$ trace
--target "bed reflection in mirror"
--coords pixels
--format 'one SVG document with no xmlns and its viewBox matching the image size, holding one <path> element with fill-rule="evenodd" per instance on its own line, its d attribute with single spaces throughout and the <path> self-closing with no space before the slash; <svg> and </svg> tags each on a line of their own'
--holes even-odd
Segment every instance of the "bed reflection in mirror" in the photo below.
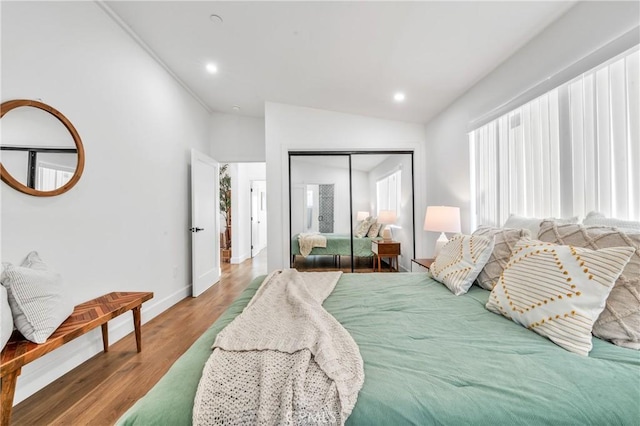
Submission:
<svg viewBox="0 0 640 426">
<path fill-rule="evenodd" d="M 359 272 L 372 272 L 374 255 L 372 242 L 382 240 L 383 229 L 387 228 L 401 255 L 394 259 L 394 270 L 410 270 L 410 262 L 414 252 L 412 153 L 378 153 L 290 153 L 290 221 L 291 257 L 290 266 L 300 270 L 325 270 L 329 269 Z M 394 219 L 382 225 L 381 211 L 392 212 Z"/>
</svg>

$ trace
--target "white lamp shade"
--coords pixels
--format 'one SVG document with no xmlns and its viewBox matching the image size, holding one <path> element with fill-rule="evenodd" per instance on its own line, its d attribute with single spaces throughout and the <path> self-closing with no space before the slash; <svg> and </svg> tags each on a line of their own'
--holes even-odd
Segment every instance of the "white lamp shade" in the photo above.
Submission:
<svg viewBox="0 0 640 426">
<path fill-rule="evenodd" d="M 369 212 L 365 211 L 358 211 L 357 213 L 356 220 L 360 221 L 366 219 L 368 216 L 369 218 Z"/>
<path fill-rule="evenodd" d="M 452 233 L 461 231 L 460 216 L 460 211 L 459 207 L 439 206 L 428 206 L 426 212 L 424 224 L 424 230 L 438 232 L 450 232 Z"/>
<path fill-rule="evenodd" d="M 378 217 L 377 222 L 383 224 L 395 224 L 397 219 L 395 211 L 385 210 L 381 210 L 378 215 Z"/>
</svg>

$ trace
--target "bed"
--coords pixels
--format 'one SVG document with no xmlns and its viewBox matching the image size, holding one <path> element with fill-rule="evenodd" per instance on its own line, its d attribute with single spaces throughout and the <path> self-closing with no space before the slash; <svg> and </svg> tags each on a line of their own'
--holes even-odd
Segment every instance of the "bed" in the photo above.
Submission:
<svg viewBox="0 0 640 426">
<path fill-rule="evenodd" d="M 574 354 L 505 318 L 487 311 L 484 306 L 490 293 L 474 285 L 466 295 L 456 297 L 446 288 L 423 273 L 400 273 L 396 274 L 343 274 L 334 290 L 323 305 L 350 333 L 358 345 L 364 362 L 365 381 L 347 425 L 431 424 L 638 424 L 640 417 L 640 352 L 616 346 L 595 337 L 589 357 Z M 254 280 L 230 307 L 172 367 L 156 386 L 117 421 L 122 425 L 144 425 L 159 424 L 186 425 L 191 423 L 193 401 L 203 366 L 211 353 L 211 346 L 217 333 L 242 311 L 263 279 L 259 278 Z"/>
<path fill-rule="evenodd" d="M 326 247 L 314 247 L 309 255 L 331 255 L 339 258 L 339 256 L 351 256 L 351 234 L 327 233 L 320 234 L 326 238 Z M 372 244 L 372 240 L 382 240 L 382 237 L 369 238 L 371 237 L 364 237 L 360 238 L 353 238 L 353 257 L 373 257 Z M 294 256 L 301 255 L 298 238 L 298 233 L 291 238 L 291 250 L 292 262 L 296 261 Z"/>
</svg>

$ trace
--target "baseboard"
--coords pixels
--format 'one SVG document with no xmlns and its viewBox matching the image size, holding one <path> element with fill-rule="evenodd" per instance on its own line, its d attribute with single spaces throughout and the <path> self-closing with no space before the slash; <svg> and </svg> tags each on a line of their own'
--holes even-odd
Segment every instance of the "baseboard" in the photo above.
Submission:
<svg viewBox="0 0 640 426">
<path fill-rule="evenodd" d="M 230 263 L 233 264 L 238 264 L 243 262 L 251 257 L 250 254 L 251 253 L 245 253 L 239 256 L 232 256 L 230 260 Z"/>
<path fill-rule="evenodd" d="M 68 343 L 48 354 L 23 367 L 21 376 L 19 376 L 14 400 L 14 405 L 24 400 L 89 359 L 103 351 L 100 327 Z M 146 323 L 191 294 L 191 285 L 187 285 L 160 300 L 151 299 L 142 306 L 141 313 L 142 324 Z M 133 323 L 131 314 L 126 313 L 109 321 L 109 343 L 112 344 L 120 340 L 134 331 Z M 135 349 L 135 340 L 132 340 L 132 345 Z"/>
</svg>

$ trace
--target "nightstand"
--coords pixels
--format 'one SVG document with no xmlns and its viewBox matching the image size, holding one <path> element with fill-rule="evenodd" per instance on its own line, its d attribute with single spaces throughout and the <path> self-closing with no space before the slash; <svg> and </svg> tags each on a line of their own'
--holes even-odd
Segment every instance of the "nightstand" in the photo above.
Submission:
<svg viewBox="0 0 640 426">
<path fill-rule="evenodd" d="M 401 254 L 401 247 L 400 242 L 393 241 L 374 240 L 372 243 L 372 250 L 374 254 L 374 271 L 377 263 L 377 268 L 379 273 L 381 270 L 381 258 L 389 258 L 389 266 L 391 272 L 394 258 L 395 260 L 395 268 L 397 272 L 399 268 L 398 258 Z"/>
<path fill-rule="evenodd" d="M 411 262 L 411 271 L 414 272 L 424 272 L 429 271 L 430 267 L 434 261 L 436 259 L 430 258 L 425 258 L 423 259 L 412 259 Z"/>
</svg>

